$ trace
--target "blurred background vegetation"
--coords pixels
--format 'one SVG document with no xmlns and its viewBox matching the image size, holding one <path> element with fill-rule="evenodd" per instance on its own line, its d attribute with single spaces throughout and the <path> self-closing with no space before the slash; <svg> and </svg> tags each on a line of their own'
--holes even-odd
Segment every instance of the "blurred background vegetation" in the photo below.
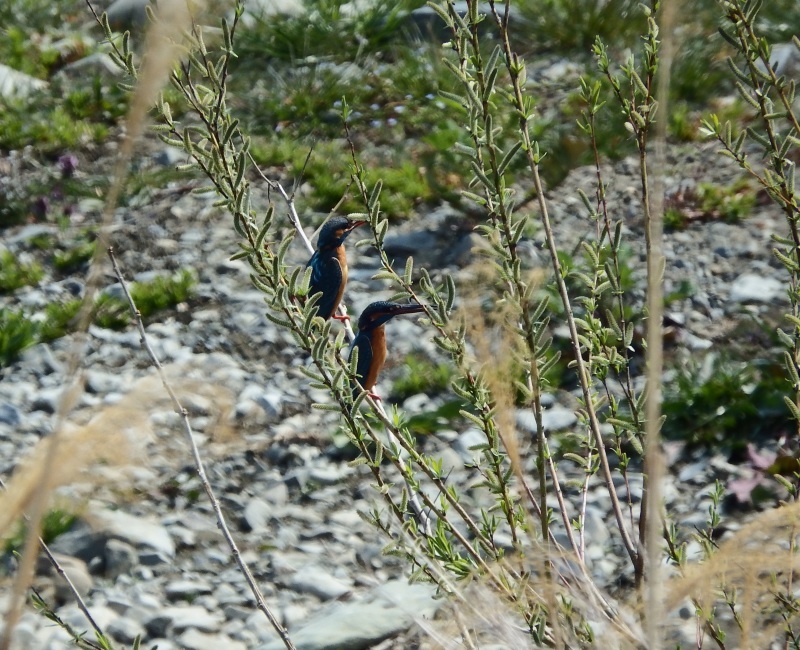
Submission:
<svg viewBox="0 0 800 650">
<path fill-rule="evenodd" d="M 251 151 L 265 172 L 302 180 L 304 206 L 322 215 L 338 204 L 342 213 L 360 207 L 346 198 L 350 162 L 339 114 L 343 97 L 353 110 L 351 128 L 371 181 L 383 179 L 382 209 L 394 220 L 415 219 L 428 208 L 457 199 L 470 174 L 454 151 L 454 144 L 465 137 L 451 117 L 453 106 L 443 93 L 456 90 L 454 78 L 442 62 L 444 33 L 422 0 L 377 0 L 367 3 L 345 3 L 338 0 L 305 0 L 297 13 L 274 16 L 248 15 L 239 28 L 236 43 L 237 59 L 231 63 L 229 104 L 253 138 Z M 67 232 L 71 205 L 103 196 L 108 182 L 105 168 L 93 170 L 92 164 L 108 153 L 103 146 L 114 139 L 127 109 L 128 96 L 114 72 L 103 68 L 101 35 L 84 3 L 78 0 L 7 0 L 0 4 L 0 62 L 40 83 L 0 97 L 0 230 L 28 223 L 54 223 Z M 549 187 L 557 186 L 571 169 L 590 163 L 593 155 L 576 122 L 580 116 L 579 77 L 605 84 L 591 57 L 591 45 L 599 35 L 622 61 L 645 28 L 637 0 L 524 0 L 513 4 L 514 46 L 530 65 L 528 88 L 538 108 L 532 130 L 549 156 L 542 170 Z M 770 356 L 776 344 L 765 335 L 759 348 L 723 350 L 704 366 L 675 365 L 666 396 L 666 435 L 698 445 L 722 444 L 741 449 L 749 437 L 769 425 L 779 430 L 786 418 L 778 406 L 786 386 Z M 673 70 L 669 134 L 674 143 L 698 141 L 701 119 L 711 111 L 744 124 L 750 112 L 736 96 L 725 59 L 731 53 L 717 30 L 721 17 L 716 0 L 685 0 L 676 34 L 679 48 Z M 59 277 L 80 270 L 94 253 L 92 232 L 83 227 L 79 232 L 46 240 L 32 238 L 18 257 L 5 250 L 0 256 L 0 291 L 9 294 L 23 286 L 41 281 L 44 270 Z M 16 308 L 0 308 L 0 365 L 11 362 L 25 346 L 65 334 L 75 314 L 75 302 L 48 306 L 49 329 L 42 329 Z M 731 221 L 747 218 L 755 193 L 737 188 L 704 187 L 692 207 Z M 769 0 L 760 11 L 760 28 L 773 43 L 784 43 L 800 31 L 798 0 Z M 614 161 L 635 151 L 620 114 L 607 107 L 599 122 L 599 152 Z M 131 203 L 150 189 L 182 176 L 166 166 L 132 172 L 122 201 Z M 169 286 L 141 288 L 170 294 L 151 298 L 155 311 L 185 299 L 191 290 L 191 276 L 183 275 Z M 685 206 L 674 205 L 667 212 L 668 229 L 688 228 Z M 411 376 L 403 378 L 394 391 L 400 398 L 422 389 Z M 437 392 L 447 380 L 446 367 L 428 373 Z M 116 305 L 109 305 L 103 325 L 117 328 Z M 166 90 L 176 118 L 182 109 L 179 95 Z M 141 38 L 141 26 L 131 23 L 133 43 Z M 579 271 L 580 258 L 568 260 Z"/>
</svg>

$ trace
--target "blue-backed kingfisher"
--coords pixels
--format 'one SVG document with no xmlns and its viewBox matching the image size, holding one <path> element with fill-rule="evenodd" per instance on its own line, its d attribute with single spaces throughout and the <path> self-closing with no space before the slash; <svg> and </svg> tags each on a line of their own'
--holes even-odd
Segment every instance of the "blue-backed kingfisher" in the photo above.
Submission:
<svg viewBox="0 0 800 650">
<path fill-rule="evenodd" d="M 348 271 L 344 242 L 348 235 L 357 227 L 367 223 L 366 221 L 352 221 L 344 217 L 336 216 L 328 220 L 321 229 L 318 239 L 317 248 L 306 266 L 312 269 L 308 295 L 322 294 L 317 303 L 318 315 L 326 320 L 332 317 L 338 320 L 348 320 L 349 316 L 339 316 L 335 313 L 341 301 L 347 281 Z"/>
<path fill-rule="evenodd" d="M 365 308 L 358 320 L 358 333 L 351 344 L 349 357 L 351 358 L 354 349 L 358 348 L 358 357 L 356 373 L 357 378 L 362 387 L 375 399 L 380 399 L 373 391 L 379 374 L 384 365 L 387 354 L 387 350 L 384 325 L 395 316 L 403 314 L 424 312 L 424 306 L 417 304 L 402 304 L 394 302 L 379 301 L 372 303 Z M 354 387 L 357 394 L 358 389 Z"/>
</svg>

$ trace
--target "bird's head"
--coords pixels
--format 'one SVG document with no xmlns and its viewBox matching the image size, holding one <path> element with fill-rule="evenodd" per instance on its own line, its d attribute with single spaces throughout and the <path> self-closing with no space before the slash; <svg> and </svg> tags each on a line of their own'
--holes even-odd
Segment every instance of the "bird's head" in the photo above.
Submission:
<svg viewBox="0 0 800 650">
<path fill-rule="evenodd" d="M 344 217 L 337 216 L 328 220 L 321 229 L 318 240 L 318 249 L 331 248 L 335 248 L 341 245 L 350 233 L 356 228 L 368 222 L 361 220 L 350 220 Z"/>
<path fill-rule="evenodd" d="M 358 320 L 358 326 L 359 332 L 368 332 L 374 330 L 387 322 L 395 316 L 403 314 L 424 312 L 424 307 L 419 304 L 403 304 L 394 302 L 382 301 L 378 301 L 372 303 L 365 308 Z"/>
</svg>

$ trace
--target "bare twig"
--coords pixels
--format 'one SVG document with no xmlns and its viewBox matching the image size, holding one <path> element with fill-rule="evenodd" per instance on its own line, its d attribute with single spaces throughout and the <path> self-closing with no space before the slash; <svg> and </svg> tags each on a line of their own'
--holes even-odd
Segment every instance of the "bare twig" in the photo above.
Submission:
<svg viewBox="0 0 800 650">
<path fill-rule="evenodd" d="M 247 582 L 259 610 L 263 612 L 283 642 L 287 650 L 296 650 L 286 630 L 268 606 L 249 568 L 243 559 L 236 543 L 228 527 L 219 502 L 214 493 L 206 474 L 204 466 L 189 419 L 187 410 L 183 407 L 168 380 L 161 364 L 149 343 L 140 313 L 136 307 L 113 253 L 113 248 L 109 247 L 107 251 L 115 274 L 121 286 L 134 318 L 139 335 L 141 344 L 157 371 L 164 387 L 172 403 L 174 411 L 180 418 L 192 451 L 196 470 L 214 511 L 220 529 L 242 574 Z"/>
</svg>

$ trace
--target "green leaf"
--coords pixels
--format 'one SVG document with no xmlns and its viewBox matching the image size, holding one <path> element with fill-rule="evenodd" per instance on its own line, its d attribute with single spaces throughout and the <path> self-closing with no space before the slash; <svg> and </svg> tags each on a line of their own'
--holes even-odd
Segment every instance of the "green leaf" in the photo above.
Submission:
<svg viewBox="0 0 800 650">
<path fill-rule="evenodd" d="M 413 265 L 413 257 L 409 256 L 406 261 L 404 274 L 403 279 L 406 285 L 410 285 L 412 283 Z"/>
<path fill-rule="evenodd" d="M 796 421 L 800 422 L 800 410 L 793 400 L 788 396 L 783 396 L 784 401 L 790 411 L 792 416 Z"/>
</svg>

